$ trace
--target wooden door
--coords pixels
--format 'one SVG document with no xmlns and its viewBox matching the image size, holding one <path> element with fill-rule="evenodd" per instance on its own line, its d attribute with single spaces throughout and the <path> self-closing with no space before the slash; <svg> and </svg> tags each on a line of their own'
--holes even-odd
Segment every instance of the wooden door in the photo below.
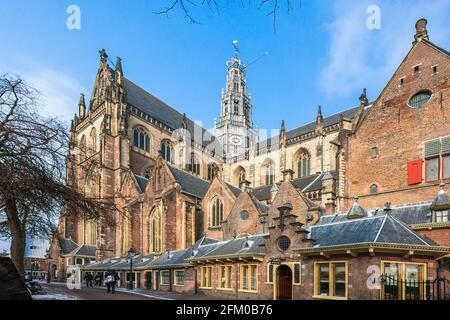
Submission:
<svg viewBox="0 0 450 320">
<path fill-rule="evenodd" d="M 290 267 L 285 265 L 282 265 L 277 268 L 277 275 L 278 295 L 278 299 L 281 300 L 292 300 L 292 272 Z"/>
</svg>

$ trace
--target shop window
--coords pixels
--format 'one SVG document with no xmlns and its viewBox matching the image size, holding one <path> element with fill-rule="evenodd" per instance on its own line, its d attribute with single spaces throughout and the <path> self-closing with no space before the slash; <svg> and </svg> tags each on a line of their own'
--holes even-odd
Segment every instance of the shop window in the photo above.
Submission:
<svg viewBox="0 0 450 320">
<path fill-rule="evenodd" d="M 382 282 L 381 280 L 382 299 L 387 300 L 419 300 L 424 298 L 424 283 L 426 272 L 424 264 L 404 263 L 386 262 L 382 262 Z"/>
</svg>

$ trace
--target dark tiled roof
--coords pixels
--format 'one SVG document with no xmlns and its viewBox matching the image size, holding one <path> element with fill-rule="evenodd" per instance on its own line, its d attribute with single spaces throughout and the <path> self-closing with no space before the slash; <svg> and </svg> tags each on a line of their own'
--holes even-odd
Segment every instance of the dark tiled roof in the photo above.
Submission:
<svg viewBox="0 0 450 320">
<path fill-rule="evenodd" d="M 168 251 L 162 254 L 157 258 L 147 265 L 150 268 L 157 268 L 178 267 L 182 267 L 189 266 L 189 263 L 185 261 L 192 256 L 192 248 L 172 251 Z"/>
<path fill-rule="evenodd" d="M 90 245 L 80 245 L 73 253 L 73 255 L 78 256 L 84 256 L 95 257 L 96 255 L 96 246 Z"/>
<path fill-rule="evenodd" d="M 318 191 L 322 189 L 322 177 L 327 173 L 318 173 L 320 174 L 315 174 L 305 177 L 299 178 L 292 180 L 293 186 L 300 191 L 307 192 Z M 261 201 L 263 200 L 267 200 L 271 198 L 271 190 L 274 185 L 267 185 L 259 187 L 252 189 L 252 193 L 257 199 Z M 336 171 L 330 171 L 330 174 L 336 179 Z M 276 183 L 277 186 L 280 186 L 281 183 Z"/>
<path fill-rule="evenodd" d="M 241 192 L 241 189 L 234 186 L 229 183 L 225 182 L 225 183 L 232 193 L 237 197 L 238 197 Z"/>
<path fill-rule="evenodd" d="M 430 203 L 420 203 L 416 204 L 394 207 L 389 211 L 390 215 L 408 225 L 430 223 L 432 218 L 430 206 Z M 339 214 L 325 215 L 321 217 L 320 221 L 317 223 L 320 224 L 329 223 L 343 221 L 347 220 L 347 213 L 341 213 Z M 380 215 L 384 214 L 386 211 L 382 209 L 380 210 L 376 209 L 372 209 L 368 211 L 369 216 Z"/>
<path fill-rule="evenodd" d="M 144 191 L 148 182 L 148 179 L 139 175 L 135 175 L 137 174 L 134 175 L 137 182 L 142 193 Z"/>
<path fill-rule="evenodd" d="M 256 235 L 234 239 L 217 243 L 213 245 L 214 248 L 203 254 L 198 254 L 191 258 L 194 259 L 205 258 L 212 257 L 224 257 L 228 256 L 251 255 L 255 255 L 263 254 L 263 251 L 261 247 L 265 240 L 264 237 L 267 234 L 259 234 Z"/>
<path fill-rule="evenodd" d="M 310 237 L 314 240 L 313 245 L 316 247 L 323 247 L 354 244 L 365 243 L 382 243 L 429 246 L 434 246 L 435 243 L 423 237 L 398 220 L 387 214 L 366 218 L 356 219 L 326 224 L 320 224 L 310 227 Z"/>
<path fill-rule="evenodd" d="M 191 174 L 183 170 L 179 169 L 175 167 L 170 164 L 166 164 L 174 176 L 176 180 L 180 185 L 183 193 L 189 194 L 199 198 L 203 198 L 209 187 L 209 182 Z"/>
<path fill-rule="evenodd" d="M 60 248 L 63 254 L 68 254 L 74 251 L 78 247 L 77 243 L 72 240 L 73 239 L 68 239 L 61 236 L 58 236 L 58 240 Z"/>
<path fill-rule="evenodd" d="M 354 107 L 332 115 L 323 119 L 323 128 L 333 125 L 338 124 L 341 116 L 352 119 L 356 114 L 358 110 L 359 106 L 358 107 Z M 290 139 L 315 131 L 316 127 L 316 121 L 313 121 L 297 128 L 290 130 L 286 132 L 286 138 Z M 258 144 L 258 149 L 259 151 L 267 146 L 271 146 L 273 139 L 276 146 L 280 140 L 278 135 L 275 139 L 271 138 L 265 140 L 259 143 Z"/>
<path fill-rule="evenodd" d="M 135 84 L 124 76 L 123 81 L 123 85 L 127 93 L 127 102 L 131 105 L 138 108 L 160 122 L 166 125 L 170 128 L 174 130 L 181 128 L 181 124 L 183 119 L 183 114 L 182 114 L 148 92 Z M 194 123 L 191 119 L 187 118 L 187 128 L 191 135 L 191 138 L 194 139 L 194 127 L 197 127 L 198 132 L 202 132 L 203 136 L 202 143 L 206 146 L 210 144 L 215 139 L 208 131 Z"/>
</svg>

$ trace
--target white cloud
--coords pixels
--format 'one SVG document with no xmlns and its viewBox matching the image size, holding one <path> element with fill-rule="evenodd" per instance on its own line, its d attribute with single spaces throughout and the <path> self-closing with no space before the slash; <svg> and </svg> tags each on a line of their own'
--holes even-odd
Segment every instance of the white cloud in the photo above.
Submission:
<svg viewBox="0 0 450 320">
<path fill-rule="evenodd" d="M 78 100 L 81 92 L 87 92 L 83 86 L 74 78 L 60 71 L 48 67 L 38 66 L 25 62 L 19 67 L 3 67 L 0 69 L 4 72 L 19 76 L 40 92 L 40 101 L 39 105 L 41 109 L 40 112 L 44 115 L 48 115 L 57 117 L 67 123 L 73 118 L 74 113 L 78 112 Z"/>
<path fill-rule="evenodd" d="M 390 2 L 362 1 L 358 3 L 347 1 L 340 1 L 335 3 L 333 10 L 334 21 L 326 26 L 331 36 L 327 62 L 321 72 L 320 85 L 323 92 L 328 95 L 346 96 L 364 87 L 381 89 L 411 47 L 415 30 L 414 25 L 419 18 L 424 17 L 428 20 L 428 27 L 430 40 L 437 44 L 448 48 L 450 31 L 448 25 L 450 3 L 446 1 L 437 2 L 421 1 L 408 1 Z M 366 12 L 367 7 L 373 4 L 379 5 L 381 9 L 381 29 L 368 30 L 366 23 L 369 16 Z"/>
</svg>

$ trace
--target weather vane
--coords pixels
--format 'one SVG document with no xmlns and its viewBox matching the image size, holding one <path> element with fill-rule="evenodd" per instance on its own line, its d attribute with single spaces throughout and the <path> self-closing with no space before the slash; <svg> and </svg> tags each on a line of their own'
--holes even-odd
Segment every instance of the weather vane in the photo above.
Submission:
<svg viewBox="0 0 450 320">
<path fill-rule="evenodd" d="M 237 59 L 238 57 L 238 53 L 240 53 L 239 49 L 238 48 L 239 42 L 238 40 L 234 40 L 232 43 L 234 48 L 235 56 Z"/>
</svg>

